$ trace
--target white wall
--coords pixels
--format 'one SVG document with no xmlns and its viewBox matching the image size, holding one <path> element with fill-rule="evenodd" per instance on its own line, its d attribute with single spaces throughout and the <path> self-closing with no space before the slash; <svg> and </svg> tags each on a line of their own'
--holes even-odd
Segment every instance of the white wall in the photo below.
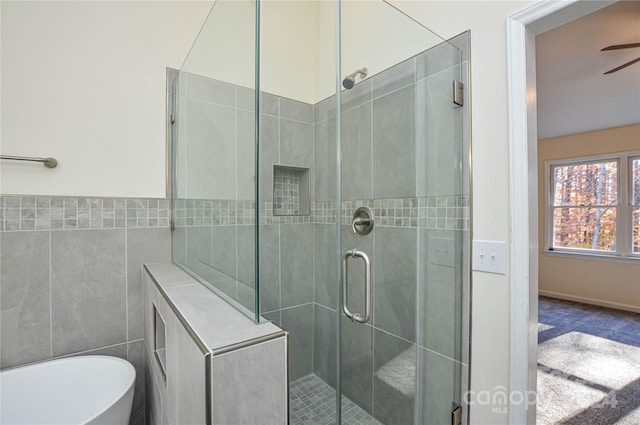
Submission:
<svg viewBox="0 0 640 425">
<path fill-rule="evenodd" d="M 313 49 L 315 32 L 318 22 L 315 12 L 315 1 L 267 1 L 262 4 L 261 61 L 260 65 L 261 81 L 261 90 L 266 92 L 312 104 L 315 103 L 314 94 L 317 76 L 321 70 L 314 68 L 314 58 L 317 52 Z"/>
<path fill-rule="evenodd" d="M 264 0 L 261 7 L 261 90 L 266 92 L 312 104 L 316 103 L 334 94 L 336 85 L 335 66 L 336 47 L 335 40 L 336 4 L 330 1 Z M 370 77 L 441 42 L 439 37 L 380 0 L 347 0 L 341 5 L 342 33 L 342 77 L 364 66 L 368 68 Z M 250 88 L 254 88 L 255 22 L 255 6 L 252 0 L 229 0 L 216 3 L 188 56 L 184 67 L 186 71 Z"/>
<path fill-rule="evenodd" d="M 315 51 L 313 47 L 318 20 L 315 14 L 316 1 L 280 1 L 268 0 L 263 3 L 261 9 L 261 90 L 270 93 L 314 104 L 314 91 L 317 72 L 314 66 Z M 226 0 L 217 2 L 192 47 L 184 65 L 185 71 L 249 88 L 255 88 L 255 26 L 256 10 L 254 0 Z"/>
<path fill-rule="evenodd" d="M 2 161 L 0 165 L 0 193 L 83 196 L 158 197 L 165 196 L 165 66 L 180 68 L 184 62 L 184 70 L 247 87 L 254 87 L 254 33 L 255 7 L 251 0 L 217 2 L 207 25 L 199 32 L 213 1 L 75 2 L 2 2 L 1 49 L 1 112 L 0 152 L 9 155 L 54 157 L 60 162 L 56 169 L 47 169 L 37 164 Z M 263 22 L 261 90 L 308 103 L 315 103 L 335 93 L 335 5 L 326 1 L 290 1 L 268 0 L 263 5 Z M 343 75 L 363 66 L 369 67 L 371 76 L 439 42 L 437 37 L 381 1 L 350 0 L 343 3 Z"/>
<path fill-rule="evenodd" d="M 472 140 L 473 182 L 473 239 L 506 241 L 509 253 L 510 221 L 509 200 L 508 123 L 506 49 L 505 18 L 531 5 L 532 1 L 502 1 L 498 2 L 472 1 L 438 1 L 418 2 L 393 0 L 393 4 L 444 38 L 449 38 L 466 30 L 471 29 Z M 500 386 L 508 388 L 509 376 L 509 276 L 473 272 L 471 386 L 472 391 L 492 390 Z M 476 424 L 508 424 L 508 411 L 493 410 L 493 405 L 471 405 L 471 423 Z"/>
<path fill-rule="evenodd" d="M 440 37 L 417 23 L 409 17 L 399 12 L 381 0 L 376 1 L 366 0 L 346 0 L 341 5 L 341 78 L 363 67 L 368 68 L 368 78 L 442 42 Z M 319 55 L 315 82 L 316 88 L 314 102 L 317 102 L 335 93 L 335 6 L 332 2 L 318 1 L 316 6 L 317 26 L 316 40 L 317 46 L 316 51 Z"/>
<path fill-rule="evenodd" d="M 13 194 L 140 197 L 165 197 L 165 67 L 180 67 L 212 3 L 207 1 L 131 2 L 1 2 L 1 21 L 1 115 L 0 150 L 2 154 L 28 156 L 53 156 L 60 162 L 56 169 L 47 169 L 41 165 L 1 161 L 0 194 Z"/>
</svg>

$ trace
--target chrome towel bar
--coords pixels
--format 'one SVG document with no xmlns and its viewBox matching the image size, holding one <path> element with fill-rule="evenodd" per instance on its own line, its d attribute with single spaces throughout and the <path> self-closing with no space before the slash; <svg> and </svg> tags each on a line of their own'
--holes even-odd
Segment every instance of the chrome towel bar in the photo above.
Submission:
<svg viewBox="0 0 640 425">
<path fill-rule="evenodd" d="M 45 158 L 31 157 L 26 157 L 6 155 L 0 155 L 0 159 L 11 160 L 22 161 L 39 162 L 43 163 L 44 166 L 48 168 L 55 168 L 58 164 L 56 159 L 49 157 Z"/>
</svg>

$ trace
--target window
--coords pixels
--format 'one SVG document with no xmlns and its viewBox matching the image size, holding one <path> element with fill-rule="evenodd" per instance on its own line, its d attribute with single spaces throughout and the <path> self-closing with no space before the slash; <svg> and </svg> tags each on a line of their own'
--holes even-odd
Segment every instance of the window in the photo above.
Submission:
<svg viewBox="0 0 640 425">
<path fill-rule="evenodd" d="M 548 202 L 546 228 L 547 239 L 546 244 L 548 250 L 561 252 L 604 255 L 622 257 L 640 257 L 640 155 L 635 153 L 611 156 L 547 162 L 548 180 Z"/>
</svg>

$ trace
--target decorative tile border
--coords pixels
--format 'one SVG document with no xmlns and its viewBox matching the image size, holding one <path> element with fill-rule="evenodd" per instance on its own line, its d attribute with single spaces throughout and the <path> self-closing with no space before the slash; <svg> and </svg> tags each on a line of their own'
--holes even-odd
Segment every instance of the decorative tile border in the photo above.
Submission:
<svg viewBox="0 0 640 425">
<path fill-rule="evenodd" d="M 99 198 L 79 197 L 13 196 L 0 196 L 0 231 L 56 230 L 163 227 L 169 227 L 169 201 L 164 199 Z M 367 206 L 373 209 L 377 226 L 459 230 L 470 230 L 469 196 L 441 197 L 342 201 L 342 223 L 348 226 L 356 209 L 361 206 Z M 241 225 L 251 225 L 255 223 L 255 201 L 213 200 L 176 200 L 174 221 L 177 227 Z M 322 223 L 327 224 L 335 223 L 335 202 L 311 202 L 311 214 L 283 216 L 273 215 L 273 202 L 260 203 L 260 224 Z"/>
<path fill-rule="evenodd" d="M 361 206 L 368 206 L 373 209 L 377 226 L 459 230 L 470 230 L 469 196 L 447 196 L 439 197 L 342 201 L 342 224 L 349 225 L 356 209 Z M 255 223 L 255 201 L 209 200 L 176 200 L 175 223 L 177 227 L 230 225 L 251 225 Z M 260 203 L 260 224 L 313 223 L 335 223 L 335 202 L 311 202 L 311 215 L 301 215 L 285 216 L 273 215 L 273 203 Z"/>
<path fill-rule="evenodd" d="M 260 224 L 282 224 L 305 223 L 313 223 L 314 221 L 313 213 L 309 214 L 291 215 L 286 216 L 276 215 L 272 214 L 274 213 L 273 203 L 270 202 L 260 203 Z"/>
<path fill-rule="evenodd" d="M 469 196 L 441 196 L 436 197 L 364 200 L 348 201 L 342 202 L 342 224 L 350 224 L 355 210 L 361 206 L 367 206 L 373 209 L 376 225 L 390 227 L 400 227 L 457 230 L 470 230 L 470 224 Z"/>
<path fill-rule="evenodd" d="M 251 201 L 219 200 L 212 200 L 180 199 L 175 201 L 174 217 L 175 227 L 207 226 L 230 225 L 249 225 L 255 223 L 255 202 Z"/>
<path fill-rule="evenodd" d="M 165 227 L 169 227 L 169 203 L 166 199 L 70 197 L 24 196 L 0 196 L 0 231 L 66 230 L 73 229 L 99 229 Z"/>
<path fill-rule="evenodd" d="M 335 223 L 336 211 L 336 203 L 329 201 L 325 201 L 321 202 L 313 202 L 311 208 L 315 223 L 326 224 L 331 224 Z"/>
</svg>

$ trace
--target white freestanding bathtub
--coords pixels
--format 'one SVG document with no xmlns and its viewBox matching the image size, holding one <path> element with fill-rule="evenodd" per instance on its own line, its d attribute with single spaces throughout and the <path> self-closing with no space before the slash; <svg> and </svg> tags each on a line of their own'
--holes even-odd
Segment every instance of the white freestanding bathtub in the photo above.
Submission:
<svg viewBox="0 0 640 425">
<path fill-rule="evenodd" d="M 129 362 L 120 358 L 105 356 L 79 356 L 30 365 L 0 372 L 0 425 L 44 424 L 57 425 L 95 424 L 106 425 L 128 425 L 134 393 L 135 370 Z"/>
</svg>

